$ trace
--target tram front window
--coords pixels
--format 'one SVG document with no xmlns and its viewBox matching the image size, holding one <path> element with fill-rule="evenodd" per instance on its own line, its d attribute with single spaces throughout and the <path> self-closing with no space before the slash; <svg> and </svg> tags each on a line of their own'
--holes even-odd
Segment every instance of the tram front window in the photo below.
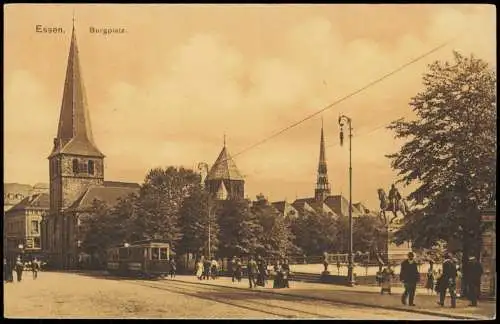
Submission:
<svg viewBox="0 0 500 324">
<path fill-rule="evenodd" d="M 160 259 L 163 260 L 168 260 L 168 249 L 166 248 L 160 248 Z"/>
<path fill-rule="evenodd" d="M 151 253 L 152 251 L 152 260 L 158 260 L 159 258 L 159 249 L 157 248 L 152 248 L 151 251 L 152 249 Z"/>
</svg>

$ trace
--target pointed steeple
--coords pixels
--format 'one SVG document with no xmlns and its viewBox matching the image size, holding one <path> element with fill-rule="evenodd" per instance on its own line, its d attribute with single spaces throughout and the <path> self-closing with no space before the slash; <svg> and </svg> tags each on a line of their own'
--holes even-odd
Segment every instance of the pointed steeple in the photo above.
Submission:
<svg viewBox="0 0 500 324">
<path fill-rule="evenodd" d="M 241 174 L 236 166 L 235 162 L 231 157 L 225 145 L 224 146 L 218 157 L 216 161 L 210 170 L 207 176 L 206 180 L 245 180 Z"/>
<path fill-rule="evenodd" d="M 323 128 L 323 118 L 322 121 L 321 131 L 320 146 L 320 153 L 318 167 L 317 178 L 317 182 L 315 190 L 315 199 L 318 201 L 323 201 L 330 193 L 330 186 L 328 181 L 327 166 L 325 152 L 325 144 Z"/>
<path fill-rule="evenodd" d="M 92 132 L 87 104 L 86 94 L 81 71 L 74 21 L 73 16 L 73 25 L 71 41 L 68 58 L 65 81 L 58 128 L 57 136 L 54 140 L 54 145 L 51 156 L 61 153 L 82 155 L 100 157 L 105 157 L 96 146 L 94 142 Z"/>
</svg>

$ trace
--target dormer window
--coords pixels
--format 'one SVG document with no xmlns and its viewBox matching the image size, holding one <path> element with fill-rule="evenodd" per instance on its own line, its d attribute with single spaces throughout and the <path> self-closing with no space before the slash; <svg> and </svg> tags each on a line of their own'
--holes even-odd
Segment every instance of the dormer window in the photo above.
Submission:
<svg viewBox="0 0 500 324">
<path fill-rule="evenodd" d="M 78 161 L 77 159 L 73 159 L 72 163 L 72 167 L 73 173 L 77 173 L 79 172 L 79 168 Z"/>
<path fill-rule="evenodd" d="M 88 173 L 92 175 L 94 174 L 94 161 L 90 160 L 88 162 Z"/>
</svg>

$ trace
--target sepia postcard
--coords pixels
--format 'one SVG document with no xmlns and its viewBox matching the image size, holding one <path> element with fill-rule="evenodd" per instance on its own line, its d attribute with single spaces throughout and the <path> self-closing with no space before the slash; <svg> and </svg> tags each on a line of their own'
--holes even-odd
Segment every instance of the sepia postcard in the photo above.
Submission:
<svg viewBox="0 0 500 324">
<path fill-rule="evenodd" d="M 496 318 L 496 168 L 497 146 L 496 67 L 496 7 L 482 4 L 79 4 L 4 4 L 4 125 L 3 310 L 4 318 L 123 319 L 319 319 L 352 320 L 492 320 Z"/>
</svg>

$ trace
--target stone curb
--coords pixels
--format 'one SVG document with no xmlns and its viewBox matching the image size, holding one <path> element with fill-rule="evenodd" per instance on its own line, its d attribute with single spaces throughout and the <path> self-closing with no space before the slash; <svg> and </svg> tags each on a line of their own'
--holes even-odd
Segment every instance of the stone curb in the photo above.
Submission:
<svg viewBox="0 0 500 324">
<path fill-rule="evenodd" d="M 484 316 L 468 316 L 456 314 L 451 314 L 431 311 L 416 309 L 396 307 L 397 306 L 376 306 L 372 304 L 360 302 L 342 301 L 314 296 L 308 296 L 293 294 L 282 293 L 274 291 L 262 290 L 257 290 L 260 292 L 284 296 L 293 296 L 309 298 L 311 299 L 338 303 L 342 304 L 359 306 L 375 308 L 381 308 L 391 310 L 407 312 L 412 313 L 418 313 L 426 315 L 447 317 L 452 319 L 475 320 L 487 320 L 491 318 Z M 236 287 L 210 283 L 198 282 L 192 282 L 183 280 L 175 279 L 169 279 L 169 281 L 174 281 L 192 284 L 193 285 L 200 285 L 213 286 L 224 287 L 239 290 L 248 290 L 248 288 Z"/>
</svg>

